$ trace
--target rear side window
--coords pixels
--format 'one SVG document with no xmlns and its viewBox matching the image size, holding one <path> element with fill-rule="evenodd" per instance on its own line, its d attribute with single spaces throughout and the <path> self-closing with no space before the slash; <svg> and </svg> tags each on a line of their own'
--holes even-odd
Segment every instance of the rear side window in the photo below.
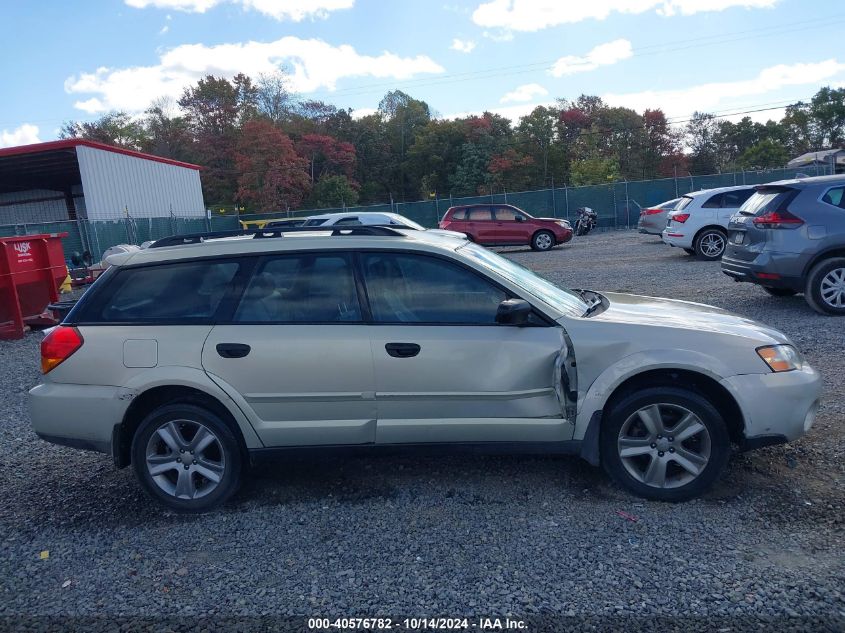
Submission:
<svg viewBox="0 0 845 633">
<path fill-rule="evenodd" d="M 742 190 L 726 192 L 723 195 L 722 207 L 726 208 L 740 208 L 744 202 L 749 199 L 754 192 L 753 188 L 750 190 Z"/>
<path fill-rule="evenodd" d="M 822 202 L 845 209 L 845 187 L 836 187 L 828 190 L 822 197 Z"/>
<path fill-rule="evenodd" d="M 488 221 L 492 220 L 492 210 L 488 207 L 480 207 L 468 210 L 468 219 L 472 221 Z"/>
<path fill-rule="evenodd" d="M 315 323 L 360 322 L 362 318 L 351 264 L 345 255 L 322 255 L 304 254 L 299 255 L 272 257 L 261 263 L 246 289 L 234 316 L 234 322 L 255 323 Z"/>
<path fill-rule="evenodd" d="M 458 208 L 460 209 L 455 209 L 452 213 L 450 217 L 453 220 L 465 220 L 467 212 L 465 208 Z"/>
<path fill-rule="evenodd" d="M 702 208 L 721 208 L 724 194 L 719 193 L 713 196 L 703 203 Z"/>
<path fill-rule="evenodd" d="M 347 218 L 343 218 L 339 220 L 335 223 L 336 226 L 341 225 L 361 225 L 362 223 L 358 217 L 349 217 Z"/>
<path fill-rule="evenodd" d="M 327 222 L 327 219 L 308 219 L 304 224 L 304 226 L 319 226 Z"/>
<path fill-rule="evenodd" d="M 94 296 L 94 303 L 83 311 L 80 320 L 84 322 L 164 322 L 175 321 L 204 322 L 212 319 L 225 295 L 232 286 L 240 265 L 238 261 L 203 261 L 165 264 L 120 270 L 108 286 Z"/>
</svg>

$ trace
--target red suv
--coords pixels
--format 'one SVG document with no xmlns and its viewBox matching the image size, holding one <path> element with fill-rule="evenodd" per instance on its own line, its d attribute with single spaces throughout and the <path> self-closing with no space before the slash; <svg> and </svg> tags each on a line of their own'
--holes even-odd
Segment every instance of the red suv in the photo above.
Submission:
<svg viewBox="0 0 845 633">
<path fill-rule="evenodd" d="M 505 204 L 475 204 L 449 208 L 439 223 L 439 228 L 465 233 L 472 241 L 484 245 L 508 246 L 515 245 L 530 245 L 533 250 L 547 251 L 557 244 L 566 243 L 572 239 L 573 233 L 570 223 L 565 220 L 549 218 L 535 218 L 514 206 Z"/>
</svg>

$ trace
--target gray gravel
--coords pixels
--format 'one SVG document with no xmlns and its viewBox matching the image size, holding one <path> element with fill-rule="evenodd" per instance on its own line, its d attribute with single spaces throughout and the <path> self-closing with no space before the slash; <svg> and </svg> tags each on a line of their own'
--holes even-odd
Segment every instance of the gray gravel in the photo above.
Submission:
<svg viewBox="0 0 845 633">
<path fill-rule="evenodd" d="M 570 286 L 668 296 L 711 303 L 766 322 L 786 331 L 825 377 L 826 399 L 811 435 L 796 443 L 735 457 L 721 483 L 702 500 L 674 505 L 641 501 L 616 489 L 602 473 L 574 458 L 461 456 L 356 458 L 292 462 L 261 470 L 223 510 L 200 517 L 181 517 L 163 511 L 142 495 L 129 470 L 115 471 L 108 457 L 50 445 L 35 438 L 26 413 L 26 391 L 38 381 L 38 333 L 19 341 L 0 341 L 0 616 L 192 616 L 181 623 L 208 624 L 195 616 L 514 615 L 530 617 L 535 629 L 590 615 L 595 625 L 667 629 L 675 616 L 690 617 L 682 628 L 769 629 L 842 630 L 845 619 L 845 542 L 843 538 L 845 367 L 845 320 L 817 316 L 800 298 L 774 299 L 755 286 L 731 283 L 714 263 L 699 262 L 648 237 L 629 233 L 599 233 L 544 254 L 512 250 L 508 256 Z M 27 620 L 0 620 L 0 626 L 23 626 Z M 82 620 L 52 620 L 60 627 Z M 117 623 L 96 620 L 106 630 Z"/>
</svg>

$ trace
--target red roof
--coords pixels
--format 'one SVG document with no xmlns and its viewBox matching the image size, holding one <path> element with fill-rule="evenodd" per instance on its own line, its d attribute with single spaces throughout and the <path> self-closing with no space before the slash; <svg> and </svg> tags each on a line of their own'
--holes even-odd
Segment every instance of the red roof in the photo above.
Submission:
<svg viewBox="0 0 845 633">
<path fill-rule="evenodd" d="M 203 169 L 197 165 L 114 146 L 90 140 L 74 138 L 19 146 L 0 149 L 0 157 L 21 155 L 46 152 L 50 151 L 75 148 L 80 146 L 84 146 L 111 152 L 196 170 Z"/>
</svg>

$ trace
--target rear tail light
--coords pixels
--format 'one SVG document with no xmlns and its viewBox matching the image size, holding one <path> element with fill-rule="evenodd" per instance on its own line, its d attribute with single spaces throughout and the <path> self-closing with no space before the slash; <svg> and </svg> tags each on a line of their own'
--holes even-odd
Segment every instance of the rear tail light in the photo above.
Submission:
<svg viewBox="0 0 845 633">
<path fill-rule="evenodd" d="M 754 218 L 752 222 L 756 227 L 766 229 L 794 229 L 804 224 L 803 220 L 785 210 L 767 212 L 760 216 Z"/>
<path fill-rule="evenodd" d="M 671 217 L 672 220 L 679 223 L 683 223 L 690 217 L 690 213 L 680 213 L 682 214 L 677 214 Z"/>
<path fill-rule="evenodd" d="M 658 214 L 663 212 L 663 209 L 657 208 L 648 208 L 641 210 L 641 216 L 642 216 Z"/>
<path fill-rule="evenodd" d="M 46 374 L 67 359 L 81 347 L 84 341 L 83 337 L 75 327 L 62 326 L 60 325 L 51 331 L 41 342 L 41 365 L 42 373 Z"/>
</svg>

